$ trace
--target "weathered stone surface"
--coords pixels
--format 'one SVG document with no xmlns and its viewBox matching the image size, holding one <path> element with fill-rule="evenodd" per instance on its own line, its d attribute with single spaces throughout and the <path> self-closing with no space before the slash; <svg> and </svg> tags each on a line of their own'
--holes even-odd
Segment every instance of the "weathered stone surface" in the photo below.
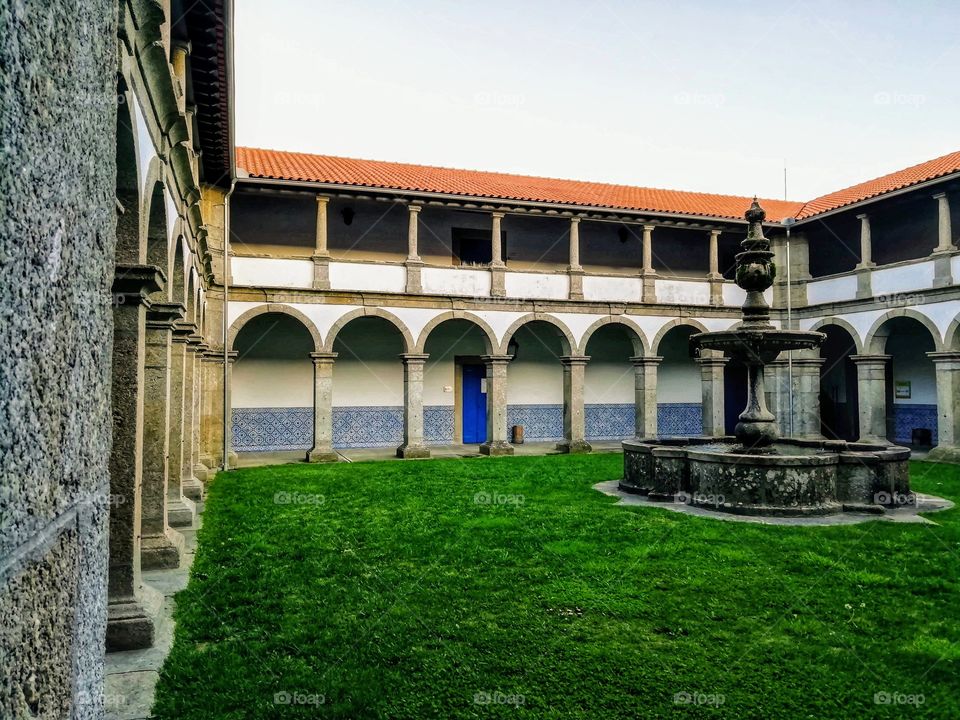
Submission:
<svg viewBox="0 0 960 720">
<path fill-rule="evenodd" d="M 0 636 L 0 717 L 99 717 L 102 711 L 103 637 L 105 625 L 107 468 L 110 440 L 110 280 L 115 232 L 114 172 L 116 93 L 116 8 L 114 2 L 52 0 L 44 3 L 3 3 L 0 8 L 0 269 L 0 558 L 0 611 L 4 619 Z"/>
</svg>

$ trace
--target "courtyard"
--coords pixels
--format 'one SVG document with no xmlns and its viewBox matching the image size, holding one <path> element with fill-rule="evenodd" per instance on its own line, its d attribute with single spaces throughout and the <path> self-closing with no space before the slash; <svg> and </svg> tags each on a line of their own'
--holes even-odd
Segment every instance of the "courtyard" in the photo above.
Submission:
<svg viewBox="0 0 960 720">
<path fill-rule="evenodd" d="M 158 718 L 387 717 L 662 717 L 681 711 L 695 717 L 958 717 L 960 611 L 956 602 L 960 511 L 938 512 L 921 525 L 877 521 L 838 527 L 790 527 L 697 518 L 662 509 L 621 506 L 592 486 L 622 477 L 622 454 L 593 455 L 276 465 L 222 473 L 210 485 L 188 587 L 176 596 L 176 639 L 160 675 L 154 710 Z M 960 471 L 956 466 L 911 462 L 913 489 L 955 500 L 960 496 Z"/>
</svg>

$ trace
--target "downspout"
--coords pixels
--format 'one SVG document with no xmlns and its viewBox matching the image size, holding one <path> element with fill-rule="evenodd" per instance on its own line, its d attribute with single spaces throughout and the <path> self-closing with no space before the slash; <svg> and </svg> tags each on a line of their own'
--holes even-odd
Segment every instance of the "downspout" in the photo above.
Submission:
<svg viewBox="0 0 960 720">
<path fill-rule="evenodd" d="M 222 466 L 224 471 L 229 471 L 229 463 L 230 437 L 228 430 L 231 419 L 228 415 L 230 396 L 229 377 L 229 316 L 228 312 L 229 304 L 230 269 L 229 255 L 230 251 L 230 200 L 236 184 L 235 176 L 224 199 L 223 208 L 223 227 L 224 231 L 223 250 L 223 310 L 222 314 L 223 376 L 223 461 Z"/>
</svg>

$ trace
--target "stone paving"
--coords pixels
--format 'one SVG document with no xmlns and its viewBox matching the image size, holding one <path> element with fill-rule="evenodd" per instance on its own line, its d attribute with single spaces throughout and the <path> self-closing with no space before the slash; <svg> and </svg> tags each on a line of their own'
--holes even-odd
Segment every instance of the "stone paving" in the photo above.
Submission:
<svg viewBox="0 0 960 720">
<path fill-rule="evenodd" d="M 945 499 L 919 493 L 916 494 L 917 504 L 886 511 L 882 514 L 846 512 L 833 515 L 797 517 L 743 516 L 689 505 L 681 501 L 671 502 L 653 501 L 644 496 L 625 492 L 619 489 L 619 479 L 598 483 L 592 487 L 604 494 L 620 498 L 618 505 L 653 507 L 690 515 L 728 521 L 790 526 L 831 526 L 855 524 L 870 521 L 883 521 L 907 523 L 923 523 L 936 524 L 934 520 L 924 517 L 919 513 L 929 513 L 952 508 L 954 503 Z"/>
</svg>

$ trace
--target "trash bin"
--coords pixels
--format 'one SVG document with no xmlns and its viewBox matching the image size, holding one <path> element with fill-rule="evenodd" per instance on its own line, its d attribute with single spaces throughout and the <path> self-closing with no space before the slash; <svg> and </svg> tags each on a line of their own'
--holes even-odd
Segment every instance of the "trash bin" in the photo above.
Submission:
<svg viewBox="0 0 960 720">
<path fill-rule="evenodd" d="M 513 425 L 512 428 L 512 443 L 516 445 L 517 444 L 523 444 L 524 440 L 524 426 L 520 425 Z"/>
</svg>

